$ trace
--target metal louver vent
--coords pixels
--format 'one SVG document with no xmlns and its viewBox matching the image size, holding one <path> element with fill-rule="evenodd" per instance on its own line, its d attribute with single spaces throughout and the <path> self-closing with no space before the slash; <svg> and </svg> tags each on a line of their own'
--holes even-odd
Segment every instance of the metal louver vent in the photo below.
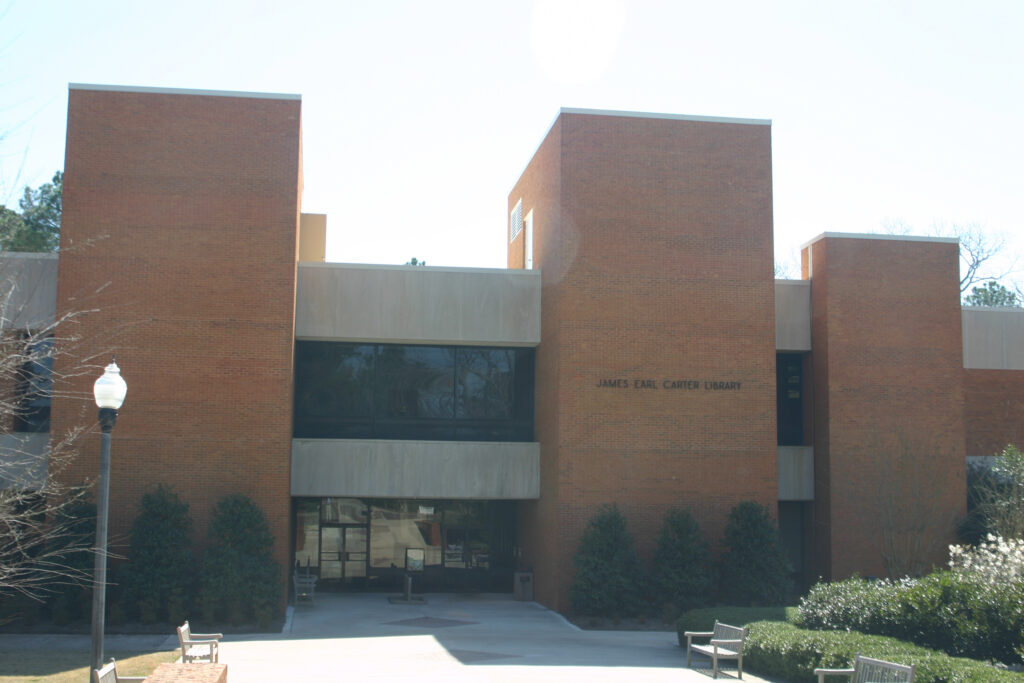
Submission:
<svg viewBox="0 0 1024 683">
<path fill-rule="evenodd" d="M 521 231 L 523 227 L 522 204 L 521 200 L 518 200 L 510 215 L 510 242 L 514 241 Z"/>
</svg>

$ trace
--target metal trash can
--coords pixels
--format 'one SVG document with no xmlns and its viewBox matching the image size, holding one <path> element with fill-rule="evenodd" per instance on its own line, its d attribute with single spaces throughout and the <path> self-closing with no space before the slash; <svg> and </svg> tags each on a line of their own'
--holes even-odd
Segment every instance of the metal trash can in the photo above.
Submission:
<svg viewBox="0 0 1024 683">
<path fill-rule="evenodd" d="M 513 594 L 514 600 L 521 601 L 534 601 L 534 595 L 533 572 L 514 572 L 514 581 Z"/>
</svg>

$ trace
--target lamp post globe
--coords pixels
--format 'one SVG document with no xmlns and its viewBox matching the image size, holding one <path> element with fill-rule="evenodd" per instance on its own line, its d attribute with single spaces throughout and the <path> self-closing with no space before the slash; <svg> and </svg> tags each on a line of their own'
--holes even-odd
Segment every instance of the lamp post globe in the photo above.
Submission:
<svg viewBox="0 0 1024 683">
<path fill-rule="evenodd" d="M 118 410 L 121 406 L 126 396 L 127 386 L 120 374 L 120 369 L 114 360 L 105 368 L 104 374 L 95 381 L 93 391 L 95 402 L 98 408 Z"/>
<path fill-rule="evenodd" d="M 100 473 L 97 483 L 97 525 L 94 551 L 95 556 L 91 629 L 91 668 L 98 669 L 102 666 L 103 652 L 103 639 L 105 624 L 105 601 L 110 469 L 110 446 L 111 432 L 116 422 L 117 412 L 123 403 L 127 390 L 127 386 L 116 363 L 112 360 L 105 370 L 103 375 L 95 381 L 93 388 L 94 399 L 99 410 L 99 422 L 101 429 Z"/>
</svg>

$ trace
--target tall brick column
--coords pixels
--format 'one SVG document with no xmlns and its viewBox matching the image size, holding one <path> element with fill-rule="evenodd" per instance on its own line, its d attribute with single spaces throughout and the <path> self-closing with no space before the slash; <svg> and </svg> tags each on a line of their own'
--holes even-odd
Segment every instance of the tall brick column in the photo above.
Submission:
<svg viewBox="0 0 1024 683">
<path fill-rule="evenodd" d="M 690 508 L 710 540 L 720 539 L 729 510 L 738 502 L 752 499 L 774 510 L 777 501 L 774 318 L 770 128 L 767 122 L 562 111 L 509 197 L 509 210 L 521 199 L 523 213 L 534 211 L 534 266 L 542 270 L 542 340 L 537 352 L 536 436 L 541 445 L 541 495 L 538 501 L 521 503 L 520 536 L 524 563 L 534 567 L 537 599 L 564 611 L 574 573 L 572 558 L 587 521 L 602 503 L 616 503 L 626 516 L 642 555 L 649 556 L 667 508 Z M 509 244 L 509 267 L 523 267 L 524 235 Z"/>
<path fill-rule="evenodd" d="M 886 576 L 885 553 L 895 565 L 917 562 L 925 571 L 946 561 L 946 545 L 954 540 L 955 520 L 966 511 L 965 479 L 963 369 L 957 241 L 938 238 L 892 238 L 827 233 L 803 248 L 804 279 L 811 279 L 814 410 L 815 501 L 817 565 L 828 578 L 844 578 L 853 573 Z"/>
<path fill-rule="evenodd" d="M 96 411 L 88 392 L 113 352 L 129 388 L 112 438 L 111 550 L 122 554 L 143 493 L 168 483 L 190 506 L 200 546 L 204 543 L 212 508 L 219 497 L 236 491 L 252 497 L 265 512 L 275 537 L 274 556 L 286 569 L 289 565 L 290 459 L 297 231 L 300 196 L 300 108 L 299 97 L 76 86 L 70 89 L 57 312 L 93 311 L 61 330 L 83 338 L 77 359 L 61 359 L 55 372 L 69 374 L 93 354 L 96 367 L 64 384 L 74 397 L 61 396 L 53 402 L 53 435 L 75 426 L 96 425 Z M 97 477 L 99 437 L 91 433 L 78 442 L 82 453 L 66 476 L 76 480 Z"/>
</svg>

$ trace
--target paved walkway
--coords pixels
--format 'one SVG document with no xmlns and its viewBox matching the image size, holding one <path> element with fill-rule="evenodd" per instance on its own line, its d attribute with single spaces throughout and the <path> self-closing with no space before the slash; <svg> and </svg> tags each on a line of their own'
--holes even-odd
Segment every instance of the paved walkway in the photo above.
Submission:
<svg viewBox="0 0 1024 683">
<path fill-rule="evenodd" d="M 508 594 L 461 595 L 429 594 L 425 605 L 390 604 L 383 594 L 319 594 L 314 605 L 289 608 L 289 617 L 282 634 L 228 635 L 221 647 L 221 661 L 227 663 L 230 683 L 252 683 L 266 681 L 528 681 L 535 683 L 550 681 L 711 681 L 709 663 L 703 658 L 698 669 L 685 669 L 685 652 L 677 646 L 675 632 L 582 631 L 537 603 L 514 602 Z M 88 651 L 88 636 L 6 636 L 0 636 L 0 647 L 80 647 Z M 176 637 L 132 636 L 108 636 L 106 650 L 176 649 Z M 757 683 L 765 681 L 745 672 L 743 681 Z M 735 669 L 729 663 L 726 678 L 735 678 Z"/>
</svg>

